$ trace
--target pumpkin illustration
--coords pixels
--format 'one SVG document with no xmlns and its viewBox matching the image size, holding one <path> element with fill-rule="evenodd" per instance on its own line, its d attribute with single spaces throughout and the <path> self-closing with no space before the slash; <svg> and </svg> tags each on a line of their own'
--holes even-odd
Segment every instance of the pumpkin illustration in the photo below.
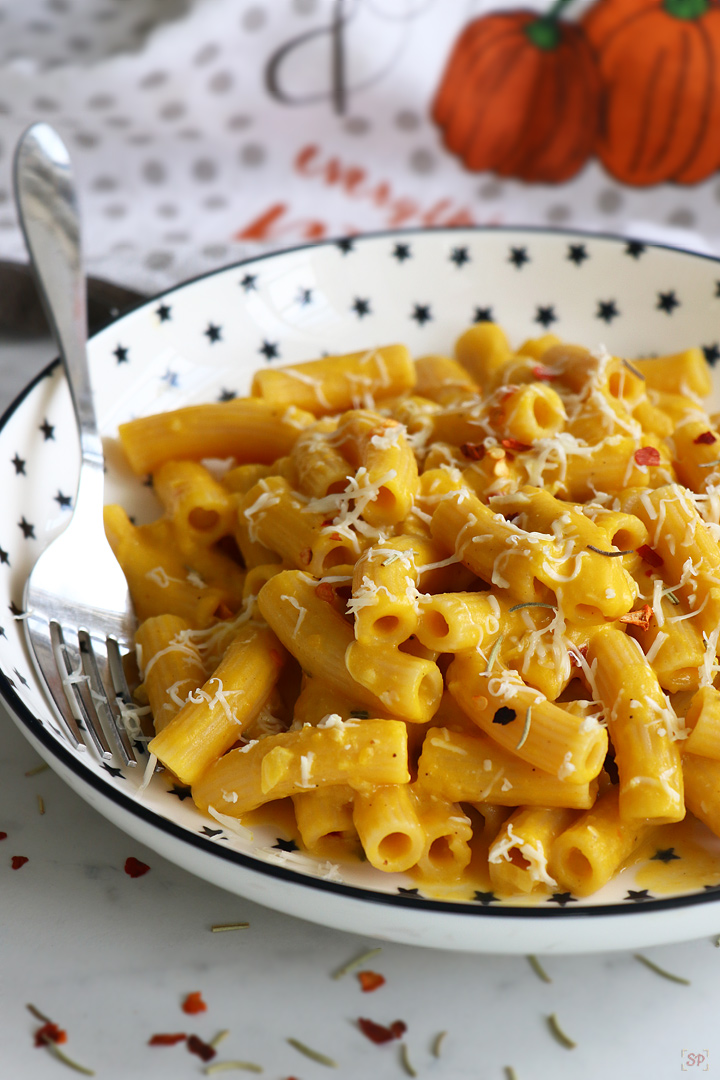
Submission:
<svg viewBox="0 0 720 1080">
<path fill-rule="evenodd" d="M 609 174 L 628 185 L 643 186 L 672 181 L 681 184 L 696 184 L 720 168 L 720 6 L 716 0 L 601 0 L 587 11 L 581 23 L 596 55 L 603 91 L 599 136 L 596 151 Z"/>
<path fill-rule="evenodd" d="M 558 17 L 567 0 L 559 0 L 546 16 L 530 11 L 495 12 L 471 21 L 461 33 L 450 55 L 432 106 L 432 118 L 442 130 L 444 145 L 472 171 L 492 171 L 501 176 L 533 182 L 558 183 L 572 178 L 583 166 L 594 149 L 599 111 L 599 84 L 594 57 L 579 26 L 562 21 Z"/>
</svg>

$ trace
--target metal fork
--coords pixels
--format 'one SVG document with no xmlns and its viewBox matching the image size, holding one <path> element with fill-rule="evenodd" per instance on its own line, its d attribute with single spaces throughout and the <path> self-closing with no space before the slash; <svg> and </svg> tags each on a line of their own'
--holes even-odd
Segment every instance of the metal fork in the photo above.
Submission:
<svg viewBox="0 0 720 1080">
<path fill-rule="evenodd" d="M 59 714 L 62 729 L 74 748 L 83 750 L 92 742 L 102 758 L 112 758 L 111 740 L 125 766 L 138 765 L 122 716 L 133 704 L 123 670 L 122 656 L 131 649 L 136 622 L 126 581 L 105 536 L 103 524 L 104 458 L 96 419 L 86 352 L 87 330 L 85 279 L 82 264 L 78 205 L 69 153 L 56 131 L 45 123 L 30 126 L 19 142 L 14 161 L 15 200 L 30 259 L 65 370 L 78 425 L 81 457 L 78 487 L 70 525 L 42 552 L 27 581 L 24 598 L 26 635 L 37 670 L 48 687 Z"/>
</svg>

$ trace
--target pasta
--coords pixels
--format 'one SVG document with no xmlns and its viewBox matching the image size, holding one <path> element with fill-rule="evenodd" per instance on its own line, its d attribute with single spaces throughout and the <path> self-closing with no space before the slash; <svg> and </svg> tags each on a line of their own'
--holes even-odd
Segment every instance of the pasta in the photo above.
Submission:
<svg viewBox="0 0 720 1080">
<path fill-rule="evenodd" d="M 546 335 L 513 349 L 500 326 L 479 322 L 460 334 L 450 355 L 412 356 L 404 346 L 392 345 L 257 372 L 248 398 L 132 420 L 120 427 L 120 441 L 137 475 L 150 471 L 163 514 L 150 524 L 133 524 L 120 506 L 106 506 L 106 532 L 129 583 L 138 616 L 138 704 L 153 713 L 147 748 L 210 815 L 245 820 L 260 808 L 277 808 L 307 853 L 340 861 L 364 858 L 381 871 L 409 872 L 436 895 L 470 893 L 480 880 L 497 894 L 536 899 L 555 889 L 586 896 L 600 888 L 641 852 L 644 841 L 692 815 L 720 837 L 720 545 L 720 437 L 702 404 L 711 382 L 701 349 L 633 362 Z M 206 467 L 209 458 L 228 460 L 223 475 Z"/>
</svg>

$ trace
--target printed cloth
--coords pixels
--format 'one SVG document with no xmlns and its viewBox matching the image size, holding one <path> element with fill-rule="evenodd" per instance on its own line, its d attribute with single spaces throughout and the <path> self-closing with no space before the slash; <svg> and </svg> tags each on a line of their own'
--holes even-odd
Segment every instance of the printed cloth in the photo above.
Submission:
<svg viewBox="0 0 720 1080">
<path fill-rule="evenodd" d="M 52 122 L 69 146 L 80 186 L 88 272 L 150 293 L 259 252 L 365 231 L 468 223 L 582 229 L 720 253 L 720 13 L 715 0 L 575 0 L 529 0 L 522 10 L 503 0 L 106 0 L 0 0 L 0 258 L 26 260 L 12 202 L 12 153 L 21 131 L 37 120 Z"/>
</svg>

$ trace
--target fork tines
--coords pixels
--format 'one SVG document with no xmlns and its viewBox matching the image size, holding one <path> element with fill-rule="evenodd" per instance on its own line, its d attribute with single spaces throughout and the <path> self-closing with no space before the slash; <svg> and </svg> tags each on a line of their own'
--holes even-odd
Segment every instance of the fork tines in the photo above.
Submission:
<svg viewBox="0 0 720 1080">
<path fill-rule="evenodd" d="M 85 628 L 77 630 L 77 646 L 70 646 L 60 624 L 52 619 L 47 629 L 54 671 L 49 671 L 46 658 L 39 653 L 35 639 L 37 660 L 76 749 L 88 744 L 81 731 L 86 732 L 102 758 L 109 759 L 114 756 L 106 733 L 110 736 L 124 764 L 131 767 L 138 765 L 123 718 L 134 707 L 123 669 L 121 647 L 115 638 L 92 637 Z"/>
</svg>

